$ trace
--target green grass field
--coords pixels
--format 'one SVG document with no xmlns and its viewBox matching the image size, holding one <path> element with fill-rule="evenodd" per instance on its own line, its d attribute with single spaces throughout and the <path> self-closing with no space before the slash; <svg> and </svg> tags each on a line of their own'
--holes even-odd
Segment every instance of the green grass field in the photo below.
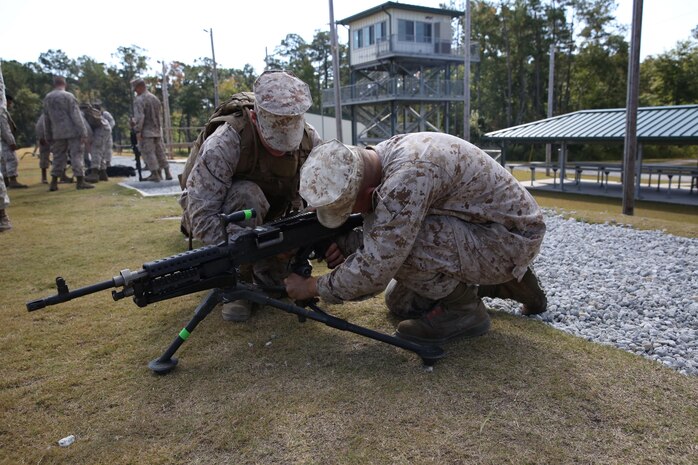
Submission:
<svg viewBox="0 0 698 465">
<path fill-rule="evenodd" d="M 542 323 L 492 310 L 493 326 L 487 336 L 447 344 L 447 357 L 428 373 L 414 354 L 313 322 L 300 324 L 294 316 L 268 307 L 256 312 L 247 324 L 225 323 L 216 310 L 204 321 L 179 351 L 180 366 L 168 376 L 156 376 L 147 367 L 148 361 L 160 355 L 191 316 L 202 295 L 194 295 L 138 308 L 128 298 L 114 303 L 107 291 L 32 313 L 26 312 L 26 301 L 54 294 L 54 277 L 63 275 L 72 289 L 108 279 L 124 268 L 137 269 L 145 262 L 186 250 L 186 243 L 173 218 L 181 214 L 175 198 L 145 198 L 110 181 L 85 192 L 63 184 L 55 194 L 40 184 L 36 160 L 26 156 L 21 165 L 20 181 L 31 184 L 30 189 L 10 190 L 13 230 L 0 234 L 0 324 L 3 328 L 0 373 L 0 464 L 694 464 L 698 462 L 698 381 L 636 355 L 569 336 Z M 327 308 L 342 318 L 388 333 L 394 329 L 380 298 Z M 612 204 L 540 197 L 542 204 L 590 221 L 626 221 Z M 696 232 L 696 215 L 693 211 L 653 212 L 637 209 L 637 227 L 661 228 L 676 234 Z M 72 433 L 78 440 L 68 448 L 58 447 L 57 440 Z"/>
</svg>

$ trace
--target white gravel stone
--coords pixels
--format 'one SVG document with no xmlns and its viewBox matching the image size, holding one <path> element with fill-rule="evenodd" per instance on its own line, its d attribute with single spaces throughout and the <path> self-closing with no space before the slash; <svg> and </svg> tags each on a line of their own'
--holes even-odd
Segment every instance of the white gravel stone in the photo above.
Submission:
<svg viewBox="0 0 698 465">
<path fill-rule="evenodd" d="M 610 344 L 662 363 L 686 375 L 698 376 L 698 239 L 674 236 L 661 231 L 642 231 L 616 224 L 591 224 L 573 219 L 565 219 L 551 211 L 546 211 L 547 232 L 541 251 L 533 265 L 548 295 L 548 311 L 532 317 L 568 333 L 602 344 Z M 520 306 L 517 302 L 495 299 L 486 299 L 488 305 L 495 309 L 520 314 Z"/>
</svg>

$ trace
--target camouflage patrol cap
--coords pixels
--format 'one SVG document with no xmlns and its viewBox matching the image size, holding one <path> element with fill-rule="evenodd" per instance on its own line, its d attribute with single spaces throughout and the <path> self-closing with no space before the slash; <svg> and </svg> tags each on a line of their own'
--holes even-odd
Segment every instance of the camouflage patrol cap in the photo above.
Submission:
<svg viewBox="0 0 698 465">
<path fill-rule="evenodd" d="M 273 149 L 284 152 L 292 151 L 298 149 L 303 136 L 304 124 L 304 114 L 310 106 L 312 102 L 308 85 L 289 72 L 283 71 L 266 71 L 255 81 L 253 90 L 255 95 L 255 112 L 257 116 L 257 124 L 260 134 L 266 143 Z"/>
<path fill-rule="evenodd" d="M 329 228 L 335 228 L 341 226 L 348 218 L 356 201 L 363 178 L 364 162 L 358 147 L 346 145 L 335 139 L 314 147 L 301 170 L 300 187 L 300 195 L 308 202 L 308 206 L 316 208 L 318 219 L 321 224 Z"/>
<path fill-rule="evenodd" d="M 132 90 L 133 89 L 135 90 L 137 86 L 141 85 L 145 85 L 145 81 L 141 78 L 136 78 L 131 81 Z"/>
</svg>

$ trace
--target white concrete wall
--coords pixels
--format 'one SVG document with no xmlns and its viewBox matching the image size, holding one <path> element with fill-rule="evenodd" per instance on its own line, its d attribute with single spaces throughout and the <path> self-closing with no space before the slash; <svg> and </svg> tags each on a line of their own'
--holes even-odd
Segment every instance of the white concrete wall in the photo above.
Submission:
<svg viewBox="0 0 698 465">
<path fill-rule="evenodd" d="M 305 113 L 305 120 L 316 129 L 324 141 L 328 141 L 337 138 L 336 129 L 336 121 L 334 117 L 324 116 L 309 113 Z M 352 144 L 352 132 L 351 121 L 346 119 L 342 121 L 342 142 L 346 144 Z M 358 124 L 358 130 L 362 131 L 365 125 Z"/>
</svg>

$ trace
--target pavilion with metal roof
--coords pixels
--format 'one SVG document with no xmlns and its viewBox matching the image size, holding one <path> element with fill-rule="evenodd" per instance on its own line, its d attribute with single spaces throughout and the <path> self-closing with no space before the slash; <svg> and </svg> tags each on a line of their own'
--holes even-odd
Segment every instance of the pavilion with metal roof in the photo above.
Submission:
<svg viewBox="0 0 698 465">
<path fill-rule="evenodd" d="M 555 171 L 559 171 L 560 190 L 564 190 L 565 171 L 569 162 L 567 158 L 567 146 L 573 144 L 623 143 L 625 138 L 626 108 L 612 109 L 583 110 L 487 133 L 481 138 L 485 141 L 499 144 L 502 148 L 502 160 L 506 161 L 506 145 L 511 144 L 552 144 L 560 146 L 558 163 L 555 167 Z M 677 106 L 638 107 L 637 124 L 637 138 L 638 142 L 636 191 L 639 195 L 642 174 L 665 173 L 669 172 L 668 166 L 664 171 L 656 165 L 642 165 L 642 145 L 698 145 L 698 105 L 681 105 Z M 674 174 L 690 176 L 692 194 L 695 182 L 698 191 L 698 181 L 694 179 L 698 171 L 698 166 L 681 168 L 677 167 Z M 575 180 L 579 183 L 581 164 L 575 166 L 577 173 Z M 622 172 L 622 163 L 614 170 Z M 606 177 L 610 164 L 606 163 Z"/>
<path fill-rule="evenodd" d="M 525 143 L 587 143 L 624 142 L 626 108 L 615 109 L 583 110 L 484 134 L 483 139 L 491 141 Z M 638 142 L 654 144 L 698 144 L 698 105 L 684 105 L 680 106 L 644 107 L 638 109 L 637 130 Z"/>
</svg>

